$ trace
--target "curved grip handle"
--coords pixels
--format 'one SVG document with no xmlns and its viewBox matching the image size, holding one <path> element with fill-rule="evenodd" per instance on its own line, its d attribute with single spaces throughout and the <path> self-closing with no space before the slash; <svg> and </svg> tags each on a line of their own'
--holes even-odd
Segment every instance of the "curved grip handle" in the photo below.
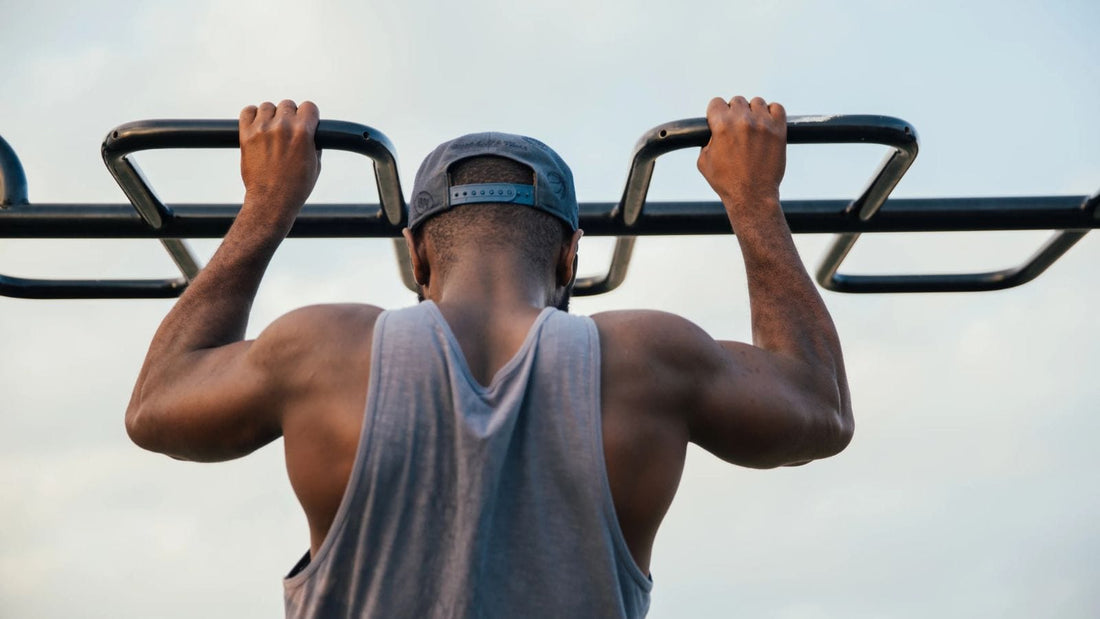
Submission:
<svg viewBox="0 0 1100 619">
<path fill-rule="evenodd" d="M 878 211 L 915 159 L 919 149 L 919 141 L 915 128 L 906 121 L 894 117 L 871 115 L 836 115 L 832 116 L 795 116 L 787 118 L 787 144 L 864 143 L 879 144 L 893 147 L 884 158 L 861 194 L 844 209 L 842 216 L 855 214 L 864 222 Z M 656 160 L 661 155 L 680 149 L 705 146 L 712 136 L 706 118 L 691 118 L 665 123 L 646 132 L 636 143 L 622 198 L 611 214 L 612 219 L 621 217 L 624 226 L 634 226 L 642 216 Z M 620 281 L 624 277 L 633 247 L 632 243 L 614 254 L 609 273 L 602 279 L 611 282 L 611 273 L 616 273 Z M 578 282 L 578 290 L 585 291 L 590 288 L 596 293 L 606 291 L 592 282 Z"/>
<path fill-rule="evenodd" d="M 129 157 L 133 152 L 156 149 L 239 148 L 239 123 L 235 120 L 188 120 L 147 120 L 130 122 L 112 129 L 105 138 L 101 150 L 104 163 L 142 219 L 153 229 L 161 230 L 173 216 L 172 212 L 157 196 L 137 165 Z M 361 124 L 343 121 L 321 120 L 314 135 L 317 149 L 333 149 L 359 153 L 372 159 L 381 207 L 379 214 L 398 230 L 404 227 L 406 210 L 397 171 L 395 150 L 389 139 L 379 131 Z M 162 243 L 188 283 L 202 269 L 196 257 L 181 239 L 161 239 Z"/>
<path fill-rule="evenodd" d="M 172 215 L 171 211 L 156 195 L 138 167 L 127 156 L 137 151 L 158 149 L 239 148 L 238 120 L 143 120 L 120 125 L 107 134 L 101 150 L 104 163 L 141 216 L 151 226 L 159 230 Z M 314 140 L 318 149 L 342 150 L 360 154 L 372 158 L 382 212 L 389 223 L 398 228 L 404 227 L 405 204 L 397 172 L 395 150 L 389 139 L 379 131 L 362 124 L 335 120 L 320 120 Z"/>
<path fill-rule="evenodd" d="M 884 159 L 861 195 L 849 205 L 845 212 L 858 212 L 861 219 L 866 220 L 878 210 L 916 157 L 920 145 L 915 128 L 906 121 L 894 117 L 871 115 L 837 115 L 833 116 L 794 116 L 787 119 L 787 144 L 862 143 L 879 144 L 894 147 Z M 619 209 L 626 225 L 634 225 L 641 216 L 651 180 L 656 159 L 662 155 L 675 150 L 705 146 L 712 135 L 705 118 L 693 118 L 670 122 L 655 127 L 644 134 L 635 146 L 631 164 Z"/>
</svg>

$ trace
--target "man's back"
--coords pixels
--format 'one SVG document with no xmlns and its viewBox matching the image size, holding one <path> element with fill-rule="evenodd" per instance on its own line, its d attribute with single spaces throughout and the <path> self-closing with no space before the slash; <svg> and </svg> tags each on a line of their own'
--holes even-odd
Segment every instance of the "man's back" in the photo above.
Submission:
<svg viewBox="0 0 1100 619">
<path fill-rule="evenodd" d="M 600 353 L 561 355 L 558 370 L 599 360 L 598 404 L 590 404 L 589 423 L 598 416 L 606 476 L 619 527 L 639 574 L 648 573 L 652 542 L 677 488 L 689 440 L 730 463 L 761 468 L 800 464 L 840 452 L 852 438 L 852 413 L 839 340 L 829 314 L 797 255 L 777 194 L 785 164 L 786 113 L 780 105 L 737 97 L 711 100 L 706 112 L 713 136 L 698 158 L 700 170 L 722 200 L 744 256 L 752 315 L 753 344 L 716 340 L 682 317 L 651 311 L 608 312 L 591 317 Z M 368 401 L 367 377 L 373 373 L 371 348 L 381 308 L 361 305 L 319 306 L 299 309 L 278 319 L 253 341 L 242 340 L 252 301 L 267 264 L 316 182 L 320 163 L 313 139 L 318 120 L 316 106 L 288 101 L 246 108 L 241 115 L 242 174 L 246 188 L 245 204 L 218 251 L 165 319 L 152 342 L 126 414 L 127 432 L 140 446 L 186 460 L 215 461 L 241 457 L 283 436 L 290 480 L 309 520 L 312 554 L 316 557 L 334 525 L 353 472 Z M 554 152 L 537 140 L 505 134 L 474 134 L 445 143 L 430 154 L 418 172 L 405 235 L 415 280 L 448 325 L 474 383 L 486 384 L 515 357 L 544 307 L 566 307 L 575 277 L 581 230 L 570 170 Z M 361 540 L 363 549 L 397 543 L 393 534 Z M 418 531 L 439 544 L 445 531 Z M 430 489 L 444 495 L 455 490 L 441 481 Z M 400 516 L 391 514 L 387 532 L 401 527 Z M 393 457 L 404 458 L 408 445 L 398 441 Z M 708 265 L 716 276 L 727 269 Z M 429 600 L 436 591 L 416 592 Z"/>
<path fill-rule="evenodd" d="M 413 616 L 534 616 L 641 616 L 648 605 L 649 580 L 634 563 L 616 521 L 604 466 L 599 408 L 599 343 L 593 321 L 547 308 L 537 316 L 518 350 L 486 382 L 475 379 L 452 328 L 431 301 L 416 307 L 382 314 L 373 328 L 370 383 L 360 439 L 345 497 L 326 539 L 308 564 L 286 582 L 288 616 L 374 615 Z"/>
<path fill-rule="evenodd" d="M 688 443 L 687 423 L 674 404 L 685 400 L 681 390 L 689 387 L 659 366 L 645 346 L 660 338 L 653 328 L 683 328 L 682 319 L 652 312 L 619 312 L 593 316 L 599 348 L 595 359 L 558 357 L 553 361 L 565 367 L 593 362 L 600 373 L 597 387 L 599 399 L 594 413 L 599 415 L 604 462 L 618 521 L 634 560 L 643 573 L 648 573 L 651 550 L 657 529 L 675 494 L 679 482 Z M 283 425 L 288 476 L 310 522 L 312 553 L 317 554 L 338 512 L 352 472 L 371 395 L 367 379 L 374 371 L 372 360 L 388 363 L 387 355 L 373 355 L 374 330 L 382 311 L 372 306 L 334 305 L 305 307 L 282 318 L 265 331 L 269 341 L 309 342 L 308 346 L 274 346 L 263 354 L 271 363 L 310 368 L 300 379 L 312 383 L 317 396 L 288 403 Z M 485 384 L 516 357 L 540 312 L 498 316 L 492 311 L 464 317 L 460 307 L 453 311 L 431 304 L 452 335 L 462 359 L 461 367 L 473 384 Z M 488 323 L 497 325 L 496 338 L 478 336 Z M 491 365 L 473 360 L 492 360 Z"/>
</svg>

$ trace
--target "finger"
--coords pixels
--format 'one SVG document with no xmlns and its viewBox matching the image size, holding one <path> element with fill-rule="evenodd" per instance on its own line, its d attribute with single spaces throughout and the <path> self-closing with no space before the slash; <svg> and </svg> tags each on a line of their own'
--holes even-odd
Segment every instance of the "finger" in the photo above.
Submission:
<svg viewBox="0 0 1100 619">
<path fill-rule="evenodd" d="M 285 99 L 280 101 L 276 108 L 276 116 L 280 117 L 289 116 L 294 116 L 298 108 L 293 100 Z"/>
<path fill-rule="evenodd" d="M 729 113 L 730 109 L 728 104 L 724 98 L 714 97 L 708 104 L 706 112 L 706 119 L 708 127 L 712 135 L 718 131 L 721 126 L 723 116 Z M 700 156 L 706 152 L 706 145 L 701 151 Z"/>
<path fill-rule="evenodd" d="M 706 113 L 707 118 L 709 119 L 713 116 L 723 111 L 728 111 L 729 106 L 726 100 L 722 98 L 716 97 L 711 99 L 707 106 Z"/>
<path fill-rule="evenodd" d="M 766 102 L 763 98 L 759 97 L 755 97 L 749 102 L 749 106 L 752 111 L 758 113 L 764 113 L 768 111 L 768 107 Z"/>
<path fill-rule="evenodd" d="M 253 105 L 249 105 L 242 109 L 239 116 L 239 126 L 244 127 L 252 124 L 257 114 L 257 107 Z"/>
<path fill-rule="evenodd" d="M 315 128 L 319 120 L 319 109 L 313 102 L 307 100 L 297 107 L 297 115 L 307 121 L 307 125 Z"/>
<path fill-rule="evenodd" d="M 774 102 L 768 106 L 768 111 L 775 120 L 780 122 L 786 125 L 787 115 L 785 109 L 781 104 Z"/>
<path fill-rule="evenodd" d="M 274 117 L 276 109 L 275 105 L 270 102 L 265 101 L 258 106 L 256 120 L 259 121 L 269 120 Z"/>
<path fill-rule="evenodd" d="M 748 109 L 749 105 L 748 101 L 742 96 L 738 95 L 729 100 L 729 107 L 734 110 L 743 109 Z"/>
</svg>

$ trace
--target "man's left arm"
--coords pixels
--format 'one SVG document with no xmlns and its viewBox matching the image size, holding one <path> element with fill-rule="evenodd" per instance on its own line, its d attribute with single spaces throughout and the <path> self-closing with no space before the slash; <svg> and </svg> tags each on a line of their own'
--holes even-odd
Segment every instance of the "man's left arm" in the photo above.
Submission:
<svg viewBox="0 0 1100 619">
<path fill-rule="evenodd" d="M 310 101 L 298 106 L 286 99 L 276 106 L 270 103 L 245 108 L 240 114 L 241 172 L 246 191 L 241 211 L 208 266 L 197 276 L 161 324 L 152 341 L 126 413 L 126 430 L 137 445 L 181 459 L 212 461 L 240 457 L 279 437 L 288 381 L 285 373 L 290 365 L 279 360 L 294 357 L 294 319 L 278 321 L 255 341 L 242 341 L 254 297 L 268 264 L 313 188 L 320 171 L 320 154 L 313 141 L 320 113 Z"/>
</svg>

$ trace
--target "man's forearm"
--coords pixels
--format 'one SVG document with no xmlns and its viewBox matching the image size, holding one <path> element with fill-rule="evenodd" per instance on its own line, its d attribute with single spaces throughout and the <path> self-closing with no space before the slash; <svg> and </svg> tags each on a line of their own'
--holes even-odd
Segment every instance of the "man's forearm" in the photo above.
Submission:
<svg viewBox="0 0 1100 619">
<path fill-rule="evenodd" d="M 754 345 L 804 361 L 829 372 L 836 377 L 843 413 L 851 410 L 839 339 L 833 321 L 815 285 L 804 267 L 777 199 L 767 199 L 754 205 L 734 204 L 738 200 L 752 199 L 732 197 L 724 200 L 733 227 L 742 251 L 748 282 Z"/>
<path fill-rule="evenodd" d="M 289 230 L 291 222 L 275 221 L 263 216 L 264 205 L 247 197 L 239 215 L 210 262 L 190 285 L 165 319 L 153 342 L 169 343 L 182 350 L 194 350 L 226 344 L 243 338 L 254 297 L 271 258 Z"/>
<path fill-rule="evenodd" d="M 169 367 L 182 356 L 197 350 L 219 346 L 243 339 L 252 303 L 270 259 L 290 228 L 290 222 L 265 216 L 266 205 L 247 196 L 239 215 L 210 262 L 190 285 L 162 322 L 152 341 L 134 393 L 135 403 L 139 399 L 149 373 L 159 368 Z"/>
<path fill-rule="evenodd" d="M 837 339 L 831 319 L 799 256 L 778 201 L 768 200 L 763 204 L 755 204 L 751 209 L 739 208 L 751 212 L 750 216 L 731 216 L 731 222 L 742 252 L 748 280 L 754 343 L 760 347 L 801 357 L 819 355 L 827 351 Z"/>
</svg>

